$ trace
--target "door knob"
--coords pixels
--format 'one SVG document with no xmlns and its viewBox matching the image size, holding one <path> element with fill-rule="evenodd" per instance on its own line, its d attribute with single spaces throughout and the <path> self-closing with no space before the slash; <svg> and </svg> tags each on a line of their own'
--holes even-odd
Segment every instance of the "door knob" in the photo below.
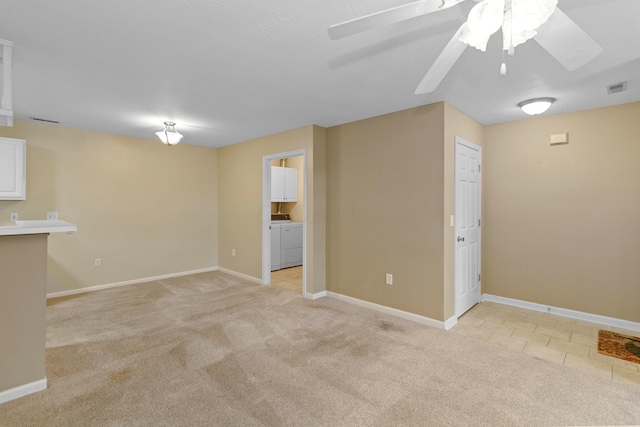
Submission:
<svg viewBox="0 0 640 427">
<path fill-rule="evenodd" d="M 463 237 L 458 236 L 457 239 L 458 242 L 463 241 L 466 239 Z"/>
</svg>

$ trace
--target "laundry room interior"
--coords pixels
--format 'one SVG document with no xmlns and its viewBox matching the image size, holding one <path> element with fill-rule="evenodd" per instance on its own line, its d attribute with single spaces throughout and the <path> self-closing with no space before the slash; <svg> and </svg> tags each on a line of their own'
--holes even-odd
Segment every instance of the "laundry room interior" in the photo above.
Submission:
<svg viewBox="0 0 640 427">
<path fill-rule="evenodd" d="M 287 157 L 271 161 L 271 284 L 302 293 L 303 261 L 304 183 L 304 156 Z"/>
</svg>

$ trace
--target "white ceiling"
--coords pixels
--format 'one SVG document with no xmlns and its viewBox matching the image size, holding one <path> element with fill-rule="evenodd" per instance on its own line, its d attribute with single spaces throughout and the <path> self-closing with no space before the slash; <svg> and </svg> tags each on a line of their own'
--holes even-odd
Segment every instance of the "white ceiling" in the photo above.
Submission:
<svg viewBox="0 0 640 427">
<path fill-rule="evenodd" d="M 327 26 L 406 3 L 412 0 L 263 0 L 259 1 L 203 0 L 0 0 L 0 38 L 14 41 L 14 109 L 17 119 L 39 118 L 58 121 L 64 126 L 153 139 L 165 120 L 174 120 L 186 144 L 218 147 L 311 124 L 327 127 L 444 100 L 485 125 L 527 118 L 515 105 L 527 98 L 550 96 L 558 99 L 547 115 L 640 101 L 640 0 L 559 0 L 558 6 L 604 48 L 604 53 L 584 67 L 569 73 L 534 41 L 516 48 L 515 56 L 507 59 L 508 74 L 504 77 L 498 73 L 502 58 L 499 33 L 493 36 L 485 54 L 469 47 L 436 91 L 426 95 L 414 95 L 414 90 L 433 61 L 463 21 L 474 2 L 468 1 L 447 10 L 331 42 L 327 34 Z M 607 96 L 606 86 L 628 80 L 627 92 Z"/>
</svg>

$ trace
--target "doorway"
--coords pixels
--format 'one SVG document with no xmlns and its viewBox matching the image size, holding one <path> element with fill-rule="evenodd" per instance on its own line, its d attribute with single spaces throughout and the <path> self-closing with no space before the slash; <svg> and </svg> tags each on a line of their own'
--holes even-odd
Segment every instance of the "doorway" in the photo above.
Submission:
<svg viewBox="0 0 640 427">
<path fill-rule="evenodd" d="M 480 270 L 481 248 L 480 242 L 481 234 L 481 165 L 482 151 L 480 147 L 456 136 L 455 155 L 455 285 L 455 316 L 459 317 L 480 301 L 480 293 L 481 277 Z"/>
<path fill-rule="evenodd" d="M 262 284 L 277 284 L 284 288 L 299 290 L 304 297 L 306 293 L 306 268 L 307 262 L 306 215 L 306 150 L 303 149 L 289 152 L 271 154 L 263 157 L 263 196 L 262 219 Z M 285 182 L 284 174 L 290 172 L 297 173 L 298 197 L 293 200 L 289 191 L 285 197 L 277 189 L 272 196 L 272 183 L 279 186 Z M 272 218 L 280 221 L 272 223 Z M 277 172 L 272 175 L 272 168 Z M 301 255 L 302 262 L 298 261 Z"/>
</svg>

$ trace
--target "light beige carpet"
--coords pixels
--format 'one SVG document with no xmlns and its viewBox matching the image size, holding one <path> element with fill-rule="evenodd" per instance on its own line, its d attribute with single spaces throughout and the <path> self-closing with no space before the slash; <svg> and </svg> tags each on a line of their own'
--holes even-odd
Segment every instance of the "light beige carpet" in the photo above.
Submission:
<svg viewBox="0 0 640 427">
<path fill-rule="evenodd" d="M 314 301 L 303 300 L 297 293 L 274 287 L 261 287 L 217 271 L 50 300 L 47 309 L 47 390 L 0 405 L 0 426 L 220 426 L 483 425 L 588 425 L 640 424 L 640 387 L 598 377 L 563 366 L 551 364 L 522 353 L 510 353 L 490 343 L 465 338 L 327 298 Z"/>
</svg>

